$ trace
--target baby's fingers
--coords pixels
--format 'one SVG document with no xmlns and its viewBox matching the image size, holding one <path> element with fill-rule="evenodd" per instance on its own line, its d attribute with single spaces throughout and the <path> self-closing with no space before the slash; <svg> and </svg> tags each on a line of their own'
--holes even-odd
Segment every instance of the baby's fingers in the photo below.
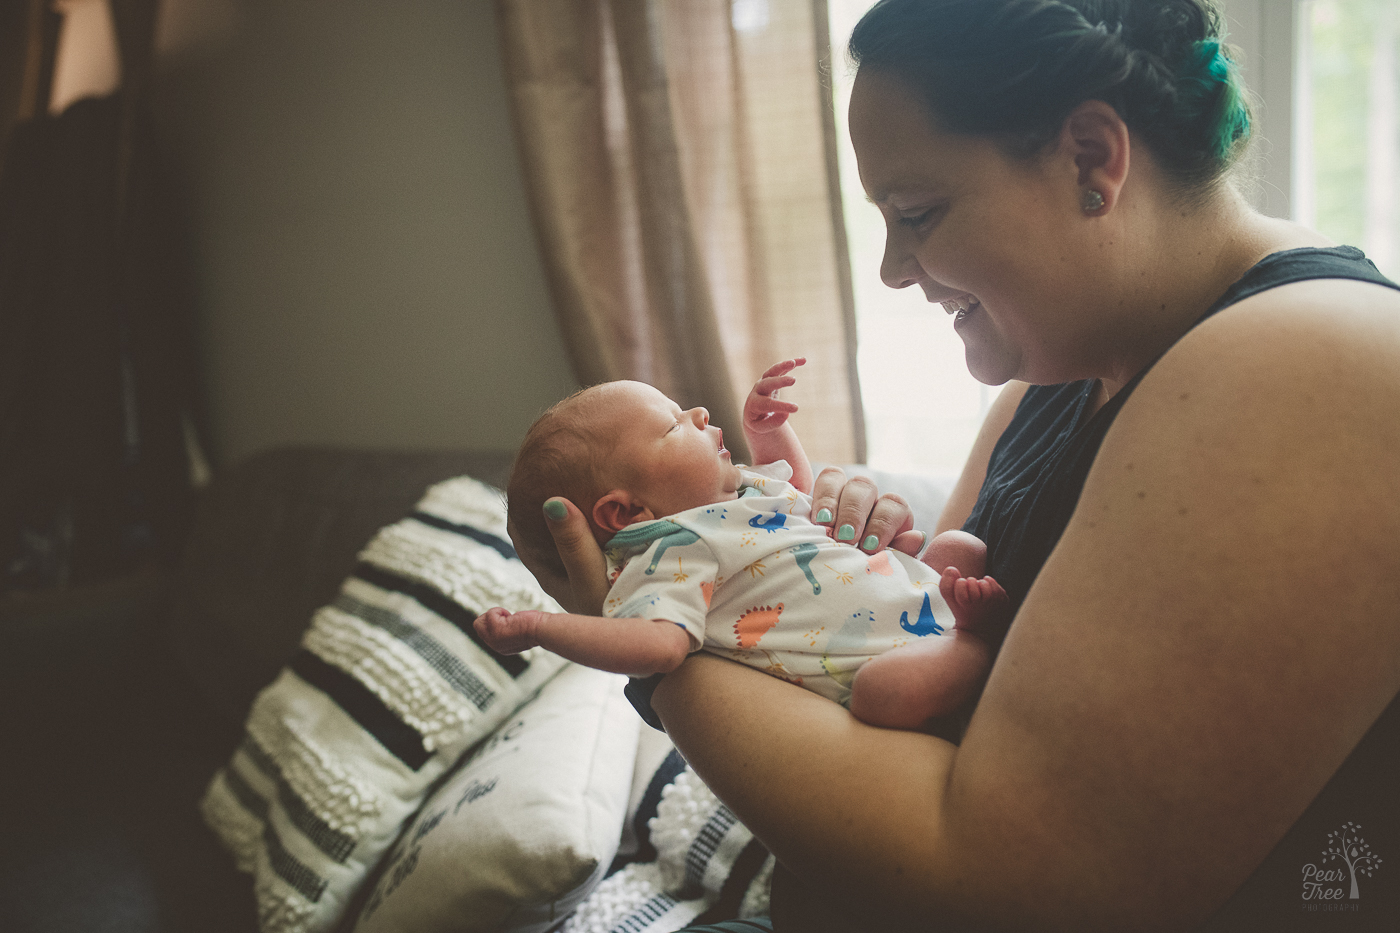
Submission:
<svg viewBox="0 0 1400 933">
<path fill-rule="evenodd" d="M 805 365 L 806 361 L 805 357 L 799 357 L 780 362 L 771 366 L 768 370 L 764 372 L 762 378 L 766 379 L 771 377 L 784 375 L 788 373 L 793 369 L 799 366 Z"/>
<path fill-rule="evenodd" d="M 772 396 L 781 389 L 795 385 L 796 379 L 791 376 L 783 376 L 769 377 L 765 376 L 755 383 L 753 390 L 756 394 L 762 397 Z"/>
<path fill-rule="evenodd" d="M 751 399 L 747 407 L 750 416 L 778 413 L 783 414 L 792 414 L 799 410 L 795 403 L 764 396 L 758 396 Z"/>
</svg>

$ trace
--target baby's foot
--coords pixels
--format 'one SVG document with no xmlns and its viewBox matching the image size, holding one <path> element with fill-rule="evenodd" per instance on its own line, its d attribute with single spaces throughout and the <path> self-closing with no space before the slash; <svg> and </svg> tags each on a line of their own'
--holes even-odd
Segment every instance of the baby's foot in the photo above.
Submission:
<svg viewBox="0 0 1400 933">
<path fill-rule="evenodd" d="M 940 583 L 940 593 L 952 612 L 956 629 L 974 634 L 993 644 L 999 643 L 1009 625 L 1009 598 L 1002 586 L 989 576 L 977 578 L 964 576 L 953 566 L 944 570 Z"/>
</svg>

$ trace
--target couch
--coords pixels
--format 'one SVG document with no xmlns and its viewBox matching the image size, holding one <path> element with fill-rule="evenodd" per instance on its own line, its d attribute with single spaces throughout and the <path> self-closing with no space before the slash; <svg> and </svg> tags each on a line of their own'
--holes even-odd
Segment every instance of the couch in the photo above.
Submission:
<svg viewBox="0 0 1400 933">
<path fill-rule="evenodd" d="M 0 680 L 5 793 L 0 804 L 0 929 L 10 933 L 199 931 L 205 933 L 253 933 L 257 926 L 249 883 L 202 822 L 197 806 L 212 776 L 237 745 L 250 702 L 293 652 L 315 609 L 331 600 L 365 543 L 381 528 L 408 513 L 428 485 L 465 474 L 499 485 L 510 463 L 509 452 L 406 452 L 293 448 L 263 452 L 220 477 L 203 494 L 181 565 L 173 569 L 155 568 L 73 591 L 0 598 Z M 950 484 L 946 479 L 873 473 L 879 483 L 910 498 L 920 527 L 931 528 Z"/>
</svg>

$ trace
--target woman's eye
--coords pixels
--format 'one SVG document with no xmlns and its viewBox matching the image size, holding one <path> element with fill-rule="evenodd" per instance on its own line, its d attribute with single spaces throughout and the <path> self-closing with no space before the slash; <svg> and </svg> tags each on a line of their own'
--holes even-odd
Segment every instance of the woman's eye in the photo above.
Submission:
<svg viewBox="0 0 1400 933">
<path fill-rule="evenodd" d="M 909 215 L 901 215 L 899 219 L 900 224 L 911 229 L 917 229 L 923 226 L 933 219 L 937 209 L 935 208 L 930 208 L 917 214 Z"/>
</svg>

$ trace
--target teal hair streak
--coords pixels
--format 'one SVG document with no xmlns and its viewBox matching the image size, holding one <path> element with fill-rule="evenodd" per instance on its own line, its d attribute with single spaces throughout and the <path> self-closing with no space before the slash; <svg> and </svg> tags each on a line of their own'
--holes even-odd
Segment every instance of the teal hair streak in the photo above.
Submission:
<svg viewBox="0 0 1400 933">
<path fill-rule="evenodd" d="M 1234 63 L 1228 56 L 1220 40 L 1212 38 L 1196 42 L 1180 70 L 1178 93 L 1186 115 L 1193 118 L 1204 117 L 1213 125 L 1212 155 L 1222 161 L 1226 160 L 1237 141 L 1248 137 L 1250 130 L 1249 114 Z M 1215 88 L 1223 86 L 1217 98 Z"/>
</svg>

